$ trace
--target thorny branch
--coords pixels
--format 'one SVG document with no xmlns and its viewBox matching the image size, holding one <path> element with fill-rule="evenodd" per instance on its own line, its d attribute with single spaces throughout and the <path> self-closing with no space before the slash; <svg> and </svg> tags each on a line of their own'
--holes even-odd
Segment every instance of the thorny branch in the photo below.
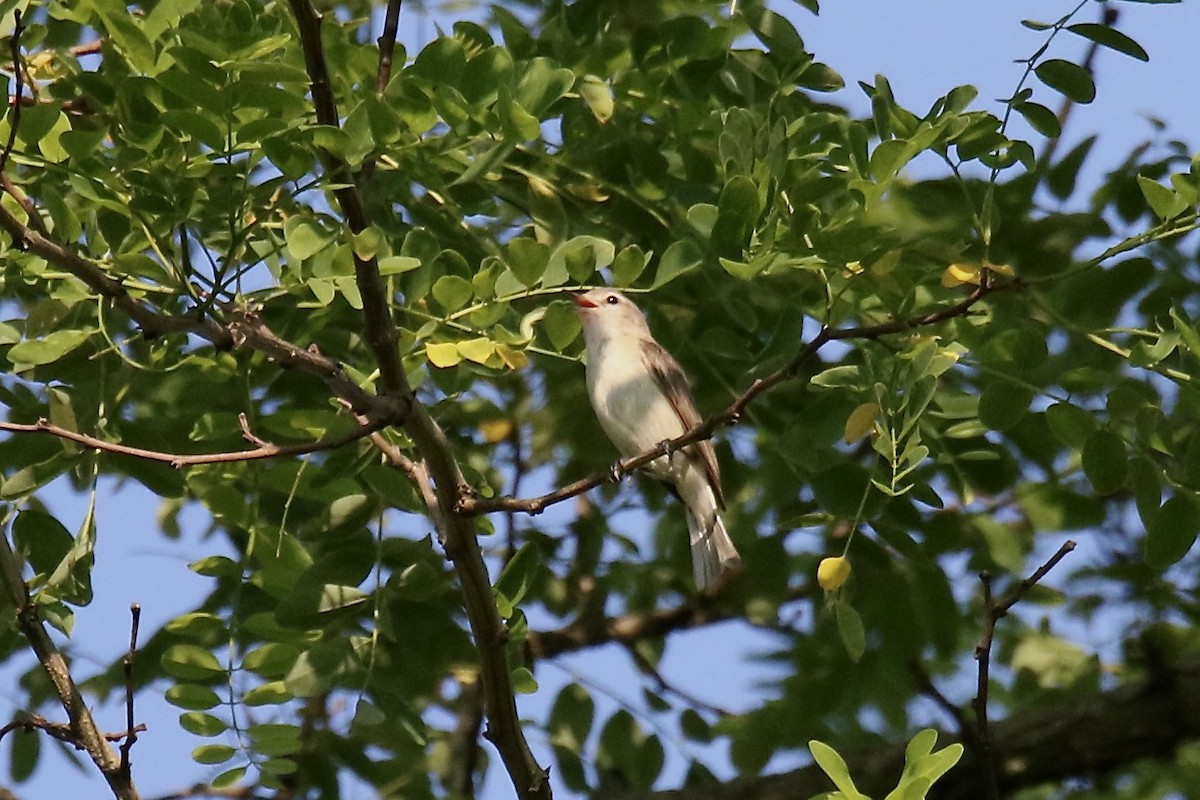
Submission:
<svg viewBox="0 0 1200 800">
<path fill-rule="evenodd" d="M 996 624 L 1001 619 L 1077 545 L 1073 540 L 1067 540 L 1053 555 L 1027 578 L 1023 580 L 998 600 L 993 595 L 991 575 L 984 573 L 980 575 L 984 598 L 985 617 L 981 637 L 975 649 L 975 657 L 978 662 L 977 685 L 976 695 L 972 703 L 975 716 L 974 737 L 977 753 L 985 778 L 985 789 L 989 800 L 997 800 L 1001 796 L 997 766 L 992 749 L 992 742 L 987 709 L 990 680 L 990 659 Z"/>
<path fill-rule="evenodd" d="M 6 170 L 8 160 L 15 145 L 15 141 L 19 127 L 22 102 L 23 81 L 20 48 L 20 40 L 24 30 L 24 26 L 20 8 L 13 11 L 14 23 L 14 28 L 10 41 L 10 50 L 15 82 L 15 101 L 11 104 L 10 121 L 10 128 L 5 146 L 0 153 L 0 174 Z"/>
<path fill-rule="evenodd" d="M 839 329 L 824 327 L 783 367 L 764 378 L 757 379 L 725 409 L 712 415 L 702 423 L 674 439 L 636 456 L 620 460 L 610 469 L 570 483 L 554 491 L 532 498 L 503 497 L 482 499 L 466 491 L 458 498 L 457 510 L 466 515 L 488 514 L 497 511 L 518 511 L 536 515 L 550 506 L 581 494 L 609 481 L 617 480 L 668 452 L 672 453 L 712 437 L 719 428 L 736 423 L 750 404 L 760 395 L 797 375 L 801 367 L 829 342 L 840 340 L 870 340 L 935 324 L 966 314 L 987 295 L 1021 286 L 1020 280 L 999 283 L 984 283 L 958 302 L 919 316 L 880 323 Z"/>
</svg>

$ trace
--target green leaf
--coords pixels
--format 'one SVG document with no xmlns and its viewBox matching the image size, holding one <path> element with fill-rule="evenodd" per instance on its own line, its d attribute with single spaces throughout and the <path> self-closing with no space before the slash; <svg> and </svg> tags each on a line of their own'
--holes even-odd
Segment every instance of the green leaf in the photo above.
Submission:
<svg viewBox="0 0 1200 800">
<path fill-rule="evenodd" d="M 1071 62 L 1059 59 L 1050 59 L 1039 64 L 1035 69 L 1036 76 L 1046 85 L 1077 103 L 1086 104 L 1094 100 L 1096 93 L 1094 81 L 1087 70 Z"/>
<path fill-rule="evenodd" d="M 280 677 L 285 675 L 300 654 L 299 648 L 292 644 L 277 642 L 269 642 L 246 653 L 242 661 L 242 668 L 268 678 Z"/>
<path fill-rule="evenodd" d="M 70 551 L 74 543 L 74 539 L 66 528 L 52 515 L 37 509 L 26 509 L 19 512 L 12 524 L 12 535 L 16 549 L 24 556 L 36 575 L 47 576 L 56 569 Z"/>
<path fill-rule="evenodd" d="M 228 729 L 227 723 L 219 718 L 201 711 L 191 711 L 180 715 L 179 720 L 180 726 L 185 730 L 195 735 L 209 737 L 220 735 Z"/>
<path fill-rule="evenodd" d="M 1146 561 L 1148 565 L 1157 569 L 1165 569 L 1182 559 L 1191 548 L 1200 530 L 1200 511 L 1193 500 L 1181 494 L 1175 494 L 1155 513 L 1147 531 L 1144 547 Z"/>
<path fill-rule="evenodd" d="M 463 307 L 473 296 L 474 288 L 471 282 L 464 278 L 457 275 L 444 275 L 434 283 L 431 291 L 434 298 L 442 307 L 447 314 L 452 313 Z"/>
<path fill-rule="evenodd" d="M 847 800 L 871 800 L 858 791 L 850 776 L 848 767 L 840 755 L 831 747 L 817 740 L 810 740 L 808 744 L 816 764 L 821 768 Z"/>
<path fill-rule="evenodd" d="M 26 730 L 19 727 L 7 735 L 11 738 L 10 763 L 10 776 L 14 783 L 24 783 L 33 775 L 40 759 L 40 746 L 41 732 L 37 730 Z"/>
<path fill-rule="evenodd" d="M 1092 414 L 1074 405 L 1064 402 L 1059 402 L 1048 407 L 1044 413 L 1047 424 L 1053 434 L 1067 446 L 1078 449 L 1082 448 L 1090 435 L 1096 430 L 1097 426 Z"/>
<path fill-rule="evenodd" d="M 279 705 L 294 699 L 294 695 L 286 689 L 283 681 L 273 681 L 255 687 L 246 692 L 242 697 L 242 702 L 247 706 L 255 707 L 269 705 Z"/>
<path fill-rule="evenodd" d="M 1142 175 L 1138 175 L 1136 180 L 1143 195 L 1153 211 L 1160 219 L 1167 220 L 1180 215 L 1189 207 L 1189 203 L 1175 191 L 1164 186 Z"/>
<path fill-rule="evenodd" d="M 582 330 L 580 321 L 571 304 L 560 301 L 554 301 L 548 305 L 542 318 L 541 325 L 556 350 L 562 352 L 578 337 Z"/>
<path fill-rule="evenodd" d="M 657 289 L 669 282 L 697 268 L 702 264 L 703 256 L 700 250 L 693 242 L 686 240 L 681 240 L 673 243 L 666 251 L 660 260 L 651 290 Z"/>
<path fill-rule="evenodd" d="M 1096 43 L 1132 57 L 1143 62 L 1149 61 L 1149 55 L 1137 42 L 1125 34 L 1107 25 L 1092 23 L 1078 23 L 1067 26 L 1066 30 L 1081 36 Z"/>
<path fill-rule="evenodd" d="M 998 431 L 1004 431 L 1013 427 L 1024 417 L 1028 410 L 1033 397 L 1033 391 L 1025 386 L 1005 381 L 996 381 L 987 386 L 980 397 L 979 410 L 979 420 L 989 428 Z"/>
<path fill-rule="evenodd" d="M 616 256 L 612 264 L 613 284 L 621 289 L 630 286 L 642 273 L 649 263 L 652 254 L 643 252 L 637 245 L 629 245 L 621 250 Z"/>
<path fill-rule="evenodd" d="M 1044 136 L 1051 138 L 1056 138 L 1060 136 L 1062 131 L 1061 124 L 1056 114 L 1046 106 L 1030 101 L 1014 104 L 1014 109 L 1023 116 L 1033 129 Z"/>
<path fill-rule="evenodd" d="M 593 75 L 586 75 L 579 81 L 579 92 L 596 120 L 602 124 L 606 123 L 612 118 L 614 111 L 614 98 L 612 90 L 603 79 Z"/>
<path fill-rule="evenodd" d="M 172 645 L 162 656 L 161 663 L 164 669 L 169 675 L 182 680 L 210 680 L 222 677 L 226 672 L 212 653 L 198 646 L 189 644 Z"/>
<path fill-rule="evenodd" d="M 167 688 L 165 695 L 165 700 L 174 706 L 190 710 L 206 710 L 221 705 L 222 699 L 209 687 L 186 683 L 177 683 Z"/>
<path fill-rule="evenodd" d="M 518 605 L 540 573 L 542 565 L 540 548 L 533 541 L 525 542 L 505 567 L 495 585 L 495 591 L 506 599 L 510 609 Z M 502 616 L 511 616 L 511 609 L 509 614 L 502 614 Z"/>
<path fill-rule="evenodd" d="M 524 286 L 532 288 L 541 280 L 549 260 L 549 247 L 526 237 L 519 237 L 509 242 L 505 249 L 504 261 L 511 271 Z"/>
<path fill-rule="evenodd" d="M 84 343 L 92 335 L 93 331 L 87 330 L 59 330 L 38 338 L 21 342 L 10 349 L 7 355 L 9 361 L 18 367 L 30 365 L 40 365 L 54 363 Z"/>
<path fill-rule="evenodd" d="M 861 617 L 855 609 L 842 599 L 833 606 L 840 638 L 851 660 L 857 663 L 863 656 L 866 648 L 865 631 Z"/>
<path fill-rule="evenodd" d="M 300 739 L 301 733 L 299 726 L 290 724 L 256 724 L 250 726 L 247 731 L 256 752 L 273 757 L 285 756 L 298 752 L 301 745 Z"/>
<path fill-rule="evenodd" d="M 485 337 L 477 337 L 456 343 L 457 350 L 466 360 L 480 364 L 486 363 L 496 351 L 496 344 L 491 340 Z"/>
<path fill-rule="evenodd" d="M 577 752 L 581 752 L 593 724 L 595 709 L 594 703 L 587 691 L 577 684 L 568 684 L 558 693 L 550 710 L 548 728 L 552 741 L 557 745 L 562 746 Z"/>
<path fill-rule="evenodd" d="M 295 216 L 288 219 L 284 228 L 285 236 L 288 252 L 293 258 L 303 261 L 311 257 L 324 249 L 333 242 L 334 237 L 315 221 L 299 216 Z"/>
<path fill-rule="evenodd" d="M 193 749 L 191 755 L 193 760 L 200 764 L 211 765 L 222 764 L 232 759 L 236 752 L 231 746 L 213 744 L 211 745 L 204 745 Z"/>
<path fill-rule="evenodd" d="M 1128 455 L 1124 441 L 1117 434 L 1100 429 L 1089 436 L 1082 450 L 1082 466 L 1085 474 L 1097 493 L 1101 495 L 1111 494 L 1123 488 L 1128 474 Z"/>
</svg>

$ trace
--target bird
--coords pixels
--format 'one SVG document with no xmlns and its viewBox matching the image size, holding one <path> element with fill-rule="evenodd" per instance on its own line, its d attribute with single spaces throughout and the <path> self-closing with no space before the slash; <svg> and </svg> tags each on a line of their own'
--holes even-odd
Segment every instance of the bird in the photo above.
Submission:
<svg viewBox="0 0 1200 800">
<path fill-rule="evenodd" d="M 602 429 L 624 458 L 639 455 L 683 434 L 701 422 L 687 378 L 677 361 L 653 338 L 644 313 L 620 291 L 607 288 L 595 288 L 572 297 L 585 337 L 586 377 L 589 398 Z M 689 533 L 694 581 L 701 592 L 717 587 L 722 576 L 740 567 L 740 557 L 720 515 L 725 506 L 713 444 L 706 440 L 650 461 L 643 470 L 668 486 L 684 505 Z"/>
</svg>

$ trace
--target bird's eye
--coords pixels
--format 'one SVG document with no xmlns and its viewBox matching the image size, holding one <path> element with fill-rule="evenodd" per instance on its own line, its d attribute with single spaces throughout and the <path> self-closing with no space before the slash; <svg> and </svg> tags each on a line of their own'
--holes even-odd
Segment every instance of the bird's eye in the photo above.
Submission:
<svg viewBox="0 0 1200 800">
<path fill-rule="evenodd" d="M 619 299 L 617 295 L 608 295 L 605 300 L 608 304 L 613 305 L 619 303 Z"/>
</svg>

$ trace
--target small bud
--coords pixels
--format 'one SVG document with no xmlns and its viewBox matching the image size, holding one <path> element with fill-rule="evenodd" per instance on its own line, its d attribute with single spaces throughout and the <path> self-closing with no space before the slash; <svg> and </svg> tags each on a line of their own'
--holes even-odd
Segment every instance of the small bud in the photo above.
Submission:
<svg viewBox="0 0 1200 800">
<path fill-rule="evenodd" d="M 824 558 L 820 563 L 817 570 L 817 579 L 820 586 L 826 591 L 835 591 L 844 585 L 851 573 L 851 565 L 847 558 L 839 556 Z"/>
</svg>

